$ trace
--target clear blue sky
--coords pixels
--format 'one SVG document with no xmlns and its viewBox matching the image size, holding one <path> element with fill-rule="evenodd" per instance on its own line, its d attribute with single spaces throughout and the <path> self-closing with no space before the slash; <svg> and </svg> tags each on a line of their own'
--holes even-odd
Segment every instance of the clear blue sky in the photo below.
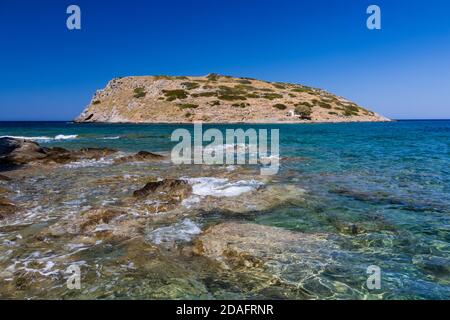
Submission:
<svg viewBox="0 0 450 320">
<path fill-rule="evenodd" d="M 262 0 L 158 0 L 73 0 L 7 1 L 1 0 L 0 8 L 0 120 L 71 120 L 82 111 L 97 88 L 102 88 L 112 77 L 132 75 L 202 75 L 212 72 L 230 75 L 254 77 L 272 81 L 296 82 L 325 89 L 353 100 L 384 115 L 394 118 L 450 118 L 450 0 L 409 1 L 403 0 L 317 0 L 313 1 L 287 0 L 266 1 Z M 371 4 L 378 4 L 382 10 L 382 31 L 369 31 L 366 27 L 366 7 Z M 71 4 L 80 5 L 82 13 L 82 31 L 69 31 L 66 27 L 66 7 Z"/>
</svg>

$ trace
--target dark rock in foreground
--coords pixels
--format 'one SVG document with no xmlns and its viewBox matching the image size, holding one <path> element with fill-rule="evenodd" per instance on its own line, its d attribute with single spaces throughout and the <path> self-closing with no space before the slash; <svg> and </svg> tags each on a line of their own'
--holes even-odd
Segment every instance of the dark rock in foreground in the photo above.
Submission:
<svg viewBox="0 0 450 320">
<path fill-rule="evenodd" d="M 21 139 L 7 138 L 0 138 L 0 163 L 4 166 L 19 166 L 32 163 L 53 164 L 65 164 L 83 159 L 98 160 L 104 157 L 114 154 L 117 151 L 108 149 L 88 148 L 82 149 L 78 151 L 70 151 L 63 148 L 49 148 L 41 147 L 37 142 Z"/>
<path fill-rule="evenodd" d="M 46 158 L 47 156 L 45 149 L 41 147 L 35 142 L 26 140 L 10 138 L 0 138 L 0 160 L 2 163 L 14 165 L 20 165 L 28 163 L 34 161 Z"/>
</svg>

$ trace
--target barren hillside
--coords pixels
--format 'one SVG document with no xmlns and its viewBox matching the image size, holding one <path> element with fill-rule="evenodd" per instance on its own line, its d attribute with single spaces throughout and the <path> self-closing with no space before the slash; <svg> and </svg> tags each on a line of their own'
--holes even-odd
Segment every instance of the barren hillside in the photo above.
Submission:
<svg viewBox="0 0 450 320">
<path fill-rule="evenodd" d="M 267 82 L 248 78 L 237 78 L 212 74 L 202 77 L 136 76 L 112 79 L 104 89 L 97 91 L 89 105 L 75 121 L 80 122 L 124 122 L 147 123 L 184 123 L 198 121 L 217 123 L 227 123 L 246 122 L 251 123 L 336 122 L 377 121 L 389 121 L 389 120 L 352 102 L 322 90 L 296 84 Z"/>
</svg>

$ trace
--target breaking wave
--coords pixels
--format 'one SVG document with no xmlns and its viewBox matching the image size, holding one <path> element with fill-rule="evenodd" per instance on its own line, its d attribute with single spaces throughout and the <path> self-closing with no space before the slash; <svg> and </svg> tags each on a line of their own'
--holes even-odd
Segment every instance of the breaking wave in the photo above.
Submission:
<svg viewBox="0 0 450 320">
<path fill-rule="evenodd" d="M 0 136 L 0 138 L 10 138 L 28 140 L 40 142 L 43 142 L 55 140 L 70 140 L 77 139 L 79 135 L 65 135 L 59 134 L 61 135 L 56 135 L 55 137 L 41 136 L 30 137 L 24 136 L 9 136 L 11 135 L 4 136 Z"/>
<path fill-rule="evenodd" d="M 203 177 L 199 178 L 189 178 L 185 179 L 192 185 L 194 195 L 201 196 L 228 197 L 235 197 L 248 192 L 255 190 L 264 184 L 260 182 L 255 180 L 244 180 L 233 182 L 229 182 L 229 180 L 225 178 Z"/>
</svg>

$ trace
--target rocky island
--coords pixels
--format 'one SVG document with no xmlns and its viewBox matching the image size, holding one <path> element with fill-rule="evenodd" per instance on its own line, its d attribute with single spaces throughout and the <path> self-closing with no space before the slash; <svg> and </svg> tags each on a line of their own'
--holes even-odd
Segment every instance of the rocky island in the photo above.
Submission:
<svg viewBox="0 0 450 320">
<path fill-rule="evenodd" d="M 144 123 L 188 123 L 199 121 L 210 123 L 291 123 L 314 122 L 377 122 L 390 120 L 346 99 L 316 88 L 295 84 L 263 81 L 250 78 L 238 78 L 214 74 L 199 77 L 185 76 L 136 76 L 117 78 L 110 81 L 105 88 L 96 92 L 87 108 L 74 121 L 79 122 Z"/>
</svg>

